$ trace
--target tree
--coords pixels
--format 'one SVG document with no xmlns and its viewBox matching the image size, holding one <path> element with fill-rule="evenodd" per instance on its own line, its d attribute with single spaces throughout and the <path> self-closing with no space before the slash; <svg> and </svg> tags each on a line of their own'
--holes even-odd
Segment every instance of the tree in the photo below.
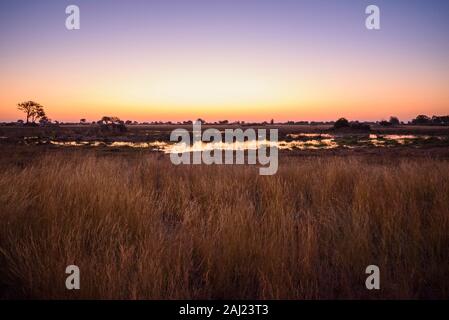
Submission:
<svg viewBox="0 0 449 320">
<path fill-rule="evenodd" d="M 400 124 L 400 122 L 398 118 L 393 116 L 391 116 L 389 122 L 390 124 L 395 126 Z"/>
<path fill-rule="evenodd" d="M 127 129 L 124 122 L 117 117 L 109 116 L 104 116 L 97 122 L 102 128 L 102 130 L 109 131 L 121 132 L 125 132 L 128 130 Z"/>
<path fill-rule="evenodd" d="M 117 117 L 113 116 L 103 116 L 99 122 L 100 123 L 108 125 L 109 124 L 118 124 L 124 122 Z"/>
<path fill-rule="evenodd" d="M 98 123 L 103 124 L 107 124 L 111 123 L 111 117 L 107 116 L 103 116 L 98 122 Z"/>
<path fill-rule="evenodd" d="M 47 118 L 47 116 L 43 116 L 45 117 L 40 118 L 39 123 L 42 125 L 46 125 L 51 123 L 51 119 Z"/>
<path fill-rule="evenodd" d="M 31 121 L 33 123 L 38 120 L 43 118 L 47 116 L 46 115 L 43 106 L 36 102 L 32 101 L 27 101 L 25 102 L 19 103 L 17 106 L 19 110 L 25 113 L 26 117 L 26 121 L 27 125 Z"/>
<path fill-rule="evenodd" d="M 432 124 L 439 125 L 448 125 L 449 123 L 449 116 L 433 116 L 431 120 Z"/>
<path fill-rule="evenodd" d="M 421 124 L 428 124 L 432 121 L 431 120 L 428 116 L 424 115 L 419 115 L 414 119 L 412 120 L 412 124 L 416 124 L 414 125 Z"/>
<path fill-rule="evenodd" d="M 334 128 L 337 129 L 348 127 L 350 126 L 349 121 L 345 118 L 341 118 L 337 120 L 334 124 Z"/>
</svg>

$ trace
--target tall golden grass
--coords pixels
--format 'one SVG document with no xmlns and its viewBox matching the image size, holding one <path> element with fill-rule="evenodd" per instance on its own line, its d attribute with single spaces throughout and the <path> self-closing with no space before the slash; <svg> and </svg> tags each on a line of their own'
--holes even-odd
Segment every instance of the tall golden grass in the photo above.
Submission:
<svg viewBox="0 0 449 320">
<path fill-rule="evenodd" d="M 55 153 L 36 157 L 31 164 L 18 166 L 14 161 L 2 165 L 0 179 L 0 298 L 168 299 L 249 298 L 253 299 L 398 298 L 449 298 L 449 165 L 443 160 L 396 160 L 392 163 L 352 158 L 326 158 L 282 159 L 278 173 L 274 176 L 259 176 L 257 168 L 246 166 L 174 166 L 164 157 L 147 155 L 99 157 L 94 154 Z M 368 291 L 365 286 L 365 268 L 373 263 L 381 269 L 381 291 Z M 65 288 L 65 267 L 71 264 L 79 265 L 81 272 L 81 289 L 70 291 Z"/>
</svg>

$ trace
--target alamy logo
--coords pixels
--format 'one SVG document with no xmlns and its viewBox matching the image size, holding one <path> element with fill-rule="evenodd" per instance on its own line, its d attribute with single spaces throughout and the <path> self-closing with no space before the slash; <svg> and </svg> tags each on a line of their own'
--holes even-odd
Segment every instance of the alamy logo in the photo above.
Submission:
<svg viewBox="0 0 449 320">
<path fill-rule="evenodd" d="M 365 12 L 368 16 L 365 21 L 365 25 L 368 30 L 380 30 L 380 10 L 378 6 L 374 5 L 370 5 L 366 7 Z M 80 30 L 80 8 L 76 5 L 70 5 L 66 7 L 65 13 L 69 15 L 66 19 L 65 25 L 68 30 Z"/>
<path fill-rule="evenodd" d="M 374 5 L 370 5 L 366 8 L 365 13 L 369 15 L 366 19 L 365 24 L 367 29 L 370 30 L 380 30 L 380 10 L 378 6 Z"/>
<path fill-rule="evenodd" d="M 374 265 L 370 265 L 366 268 L 365 273 L 369 275 L 365 282 L 366 288 L 369 290 L 374 290 L 372 289 L 379 290 L 380 288 L 380 270 L 378 266 Z"/>
<path fill-rule="evenodd" d="M 80 270 L 78 266 L 74 265 L 70 265 L 66 267 L 65 273 L 70 275 L 66 278 L 65 284 L 67 289 L 70 290 L 79 290 L 80 288 Z"/>
<path fill-rule="evenodd" d="M 66 19 L 66 23 L 65 24 L 67 29 L 70 30 L 79 30 L 80 28 L 80 10 L 78 6 L 76 5 L 69 5 L 68 7 L 67 5 L 65 12 L 69 15 Z"/>
<path fill-rule="evenodd" d="M 278 169 L 278 129 L 270 129 L 270 136 L 268 141 L 267 129 L 258 129 L 256 134 L 256 129 L 224 129 L 224 141 L 220 130 L 213 128 L 206 129 L 202 132 L 201 127 L 201 123 L 197 121 L 193 124 L 192 137 L 187 129 L 177 129 L 173 131 L 170 136 L 170 141 L 176 142 L 172 149 L 170 156 L 171 162 L 176 165 L 185 164 L 245 164 L 245 150 L 247 153 L 246 159 L 248 164 L 254 165 L 258 163 L 264 167 L 259 168 L 259 175 L 274 175 Z"/>
</svg>

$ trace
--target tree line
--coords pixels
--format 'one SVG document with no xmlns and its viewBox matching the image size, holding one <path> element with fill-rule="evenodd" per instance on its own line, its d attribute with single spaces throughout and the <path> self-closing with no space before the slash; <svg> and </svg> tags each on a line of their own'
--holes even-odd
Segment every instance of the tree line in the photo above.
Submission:
<svg viewBox="0 0 449 320">
<path fill-rule="evenodd" d="M 434 125 L 449 126 L 449 115 L 443 116 L 435 116 L 430 117 L 426 115 L 418 115 L 417 117 L 406 123 L 400 121 L 398 117 L 393 116 L 388 120 L 383 120 L 375 122 L 360 122 L 356 121 L 350 122 L 345 118 L 341 118 L 336 121 L 329 121 L 325 122 L 321 121 L 295 121 L 277 122 L 276 124 L 296 125 L 332 125 L 336 128 L 350 127 L 363 129 L 370 124 L 376 124 L 384 126 L 394 126 L 403 124 L 418 125 Z M 17 108 L 25 114 L 25 124 L 30 125 L 36 125 L 36 122 L 43 124 L 53 123 L 47 116 L 42 105 L 34 101 L 26 101 L 17 104 Z M 166 122 L 157 121 L 140 123 L 136 121 L 127 120 L 123 121 L 114 116 L 105 116 L 98 120 L 91 123 L 105 126 L 120 127 L 126 125 L 149 124 L 192 124 L 192 120 L 174 123 L 170 121 Z M 218 125 L 229 124 L 252 125 L 263 124 L 275 124 L 274 118 L 268 121 L 250 123 L 243 121 L 239 121 L 231 122 L 227 120 L 208 122 L 200 118 L 197 120 L 204 124 L 214 124 Z M 87 119 L 80 119 L 79 124 L 88 124 Z M 24 123 L 24 120 L 18 120 L 17 123 Z M 59 124 L 56 120 L 54 123 Z"/>
</svg>

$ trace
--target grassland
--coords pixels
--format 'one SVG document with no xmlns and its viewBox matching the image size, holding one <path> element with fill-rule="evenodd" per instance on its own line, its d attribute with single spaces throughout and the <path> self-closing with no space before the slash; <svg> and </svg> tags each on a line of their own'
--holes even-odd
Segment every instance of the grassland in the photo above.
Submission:
<svg viewBox="0 0 449 320">
<path fill-rule="evenodd" d="M 0 158 L 0 298 L 99 299 L 115 298 L 132 299 L 207 299 L 211 298 L 294 299 L 360 298 L 377 299 L 401 298 L 424 299 L 449 297 L 449 170 L 448 160 L 428 157 L 354 155 L 317 157 L 281 157 L 278 173 L 274 176 L 259 176 L 257 168 L 249 166 L 173 166 L 165 155 L 139 151 L 120 152 L 36 147 L 9 147 L 2 147 Z M 65 289 L 65 267 L 70 264 L 79 265 L 81 272 L 81 290 L 69 291 Z M 379 265 L 381 272 L 381 291 L 368 291 L 365 287 L 365 268 L 371 264 Z"/>
</svg>

